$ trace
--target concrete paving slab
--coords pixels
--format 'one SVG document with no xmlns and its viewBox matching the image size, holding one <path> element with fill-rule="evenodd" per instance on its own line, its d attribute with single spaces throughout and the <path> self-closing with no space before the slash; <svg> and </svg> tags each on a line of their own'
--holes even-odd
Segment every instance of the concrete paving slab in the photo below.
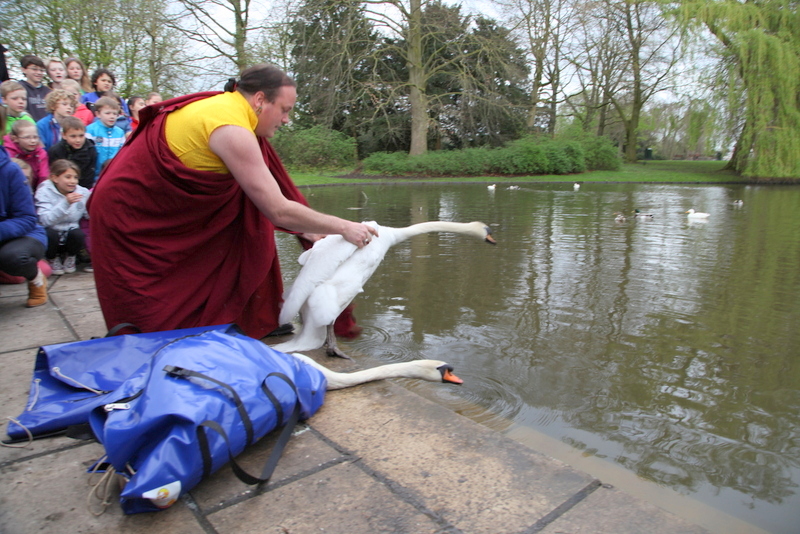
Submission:
<svg viewBox="0 0 800 534">
<path fill-rule="evenodd" d="M 607 485 L 603 485 L 574 506 L 569 512 L 560 516 L 541 530 L 542 534 L 612 533 L 617 534 L 707 534 L 707 530 L 687 522 L 651 504 L 633 497 Z"/>
<path fill-rule="evenodd" d="M 19 297 L 0 297 L 0 353 L 14 351 L 29 348 L 35 348 L 42 344 L 51 344 L 77 340 L 57 308 L 50 299 L 46 304 L 33 308 L 26 308 L 27 288 L 25 294 Z"/>
<path fill-rule="evenodd" d="M 65 316 L 72 316 L 77 314 L 98 313 L 102 313 L 94 290 L 76 289 L 68 289 L 70 290 L 54 291 L 50 291 L 50 297 L 53 302 Z"/>
<path fill-rule="evenodd" d="M 50 277 L 51 284 L 50 289 L 53 292 L 59 292 L 77 290 L 86 290 L 87 296 L 96 295 L 95 289 L 94 276 L 92 273 L 87 273 L 79 270 L 75 273 Z"/>
<path fill-rule="evenodd" d="M 589 476 L 528 449 L 517 443 L 413 394 L 397 385 L 383 381 L 341 391 L 329 392 L 323 407 L 311 421 L 311 426 L 331 440 L 360 457 L 360 461 L 378 476 L 395 482 L 414 499 L 465 532 L 484 533 L 518 532 L 524 530 L 595 481 Z"/>
<path fill-rule="evenodd" d="M 382 484 L 351 464 L 340 464 L 213 514 L 207 518 L 219 534 L 249 534 L 276 533 L 307 534 L 324 532 L 333 533 L 412 533 L 419 534 L 440 532 L 441 528 L 437 521 L 399 499 Z"/>
<path fill-rule="evenodd" d="M 90 477 L 86 470 L 104 453 L 101 445 L 92 443 L 72 449 L 56 452 L 26 461 L 13 463 L 0 468 L 0 524 L 4 534 L 29 534 L 33 532 L 44 534 L 82 533 L 93 534 L 97 533 L 142 534 L 157 532 L 180 534 L 206 534 L 204 530 L 189 507 L 183 502 L 178 502 L 168 510 L 154 514 L 141 514 L 125 516 L 117 503 L 118 493 L 113 498 L 111 504 L 101 516 L 95 516 L 89 511 L 88 496 L 91 488 L 88 484 Z"/>
<path fill-rule="evenodd" d="M 99 311 L 84 314 L 80 313 L 71 315 L 67 318 L 71 327 L 79 339 L 83 340 L 90 339 L 94 337 L 104 337 L 108 331 L 101 312 Z"/>
<path fill-rule="evenodd" d="M 73 288 L 50 292 L 50 297 L 53 304 L 69 323 L 79 339 L 89 339 L 93 337 L 104 337 L 108 331 L 105 324 L 94 287 L 87 289 Z"/>
<path fill-rule="evenodd" d="M 265 489 L 284 483 L 289 480 L 319 469 L 338 461 L 348 458 L 332 448 L 311 432 L 307 425 L 300 423 L 289 441 L 269 482 Z M 216 472 L 190 492 L 202 512 L 206 513 L 253 494 L 256 488 L 243 483 L 236 478 L 230 468 L 226 466 Z M 249 473 L 258 477 L 277 439 L 279 432 L 273 432 L 246 450 L 236 458 L 238 464 Z"/>
<path fill-rule="evenodd" d="M 26 283 L 21 283 L 19 284 L 0 284 L 0 298 L 5 298 L 14 297 L 18 298 L 24 295 L 27 299 L 28 292 L 28 288 Z M 23 303 L 24 306 L 24 300 Z"/>
</svg>

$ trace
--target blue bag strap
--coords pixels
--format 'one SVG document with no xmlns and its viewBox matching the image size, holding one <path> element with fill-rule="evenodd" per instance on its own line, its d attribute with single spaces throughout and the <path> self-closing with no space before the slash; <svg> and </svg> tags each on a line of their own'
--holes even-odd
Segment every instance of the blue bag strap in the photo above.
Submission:
<svg viewBox="0 0 800 534">
<path fill-rule="evenodd" d="M 139 327 L 134 324 L 130 323 L 119 323 L 110 329 L 104 337 L 112 337 L 117 335 L 121 331 L 125 329 L 129 329 L 134 330 L 138 333 L 142 333 L 142 331 Z"/>
<path fill-rule="evenodd" d="M 206 432 L 203 428 L 209 428 L 217 432 L 225 441 L 228 448 L 228 456 L 233 471 L 239 480 L 248 485 L 264 484 L 270 479 L 295 426 L 299 419 L 301 408 L 299 396 L 296 387 L 290 378 L 283 373 L 273 372 L 266 377 L 275 376 L 285 381 L 292 389 L 297 397 L 294 408 L 270 454 L 259 478 L 248 473 L 236 462 L 231 450 L 230 442 L 226 432 L 216 421 L 207 420 L 199 424 L 196 431 L 197 438 L 203 462 L 203 470 L 202 479 L 211 474 L 212 466 L 212 460 Z M 276 406 L 279 416 L 278 420 L 282 421 L 282 409 L 274 396 L 266 385 L 266 378 L 261 388 Z"/>
<path fill-rule="evenodd" d="M 210 381 L 216 384 L 230 392 L 234 400 L 235 405 L 245 428 L 247 438 L 246 439 L 247 446 L 253 443 L 254 434 L 252 422 L 237 392 L 229 385 L 221 381 L 198 372 L 171 365 L 166 365 L 163 370 L 171 376 L 182 378 L 194 377 Z M 227 440 L 227 436 L 223 436 Z"/>
</svg>

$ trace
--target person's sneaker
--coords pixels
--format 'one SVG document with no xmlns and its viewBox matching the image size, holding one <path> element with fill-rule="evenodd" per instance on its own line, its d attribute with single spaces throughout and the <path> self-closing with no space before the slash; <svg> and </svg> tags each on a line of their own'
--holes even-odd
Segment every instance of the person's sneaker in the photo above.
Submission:
<svg viewBox="0 0 800 534">
<path fill-rule="evenodd" d="M 89 273 L 93 273 L 94 271 L 94 270 L 91 263 L 87 263 L 89 264 L 85 264 L 83 268 L 83 271 Z"/>
<path fill-rule="evenodd" d="M 65 273 L 74 273 L 76 270 L 76 256 L 66 256 L 63 266 Z"/>
<path fill-rule="evenodd" d="M 54 275 L 61 275 L 66 274 L 60 257 L 56 256 L 53 260 L 49 260 L 53 276 Z"/>
</svg>

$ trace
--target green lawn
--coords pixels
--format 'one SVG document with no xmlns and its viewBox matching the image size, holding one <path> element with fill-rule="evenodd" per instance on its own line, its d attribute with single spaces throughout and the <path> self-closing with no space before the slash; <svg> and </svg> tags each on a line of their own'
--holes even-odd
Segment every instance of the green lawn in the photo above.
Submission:
<svg viewBox="0 0 800 534">
<path fill-rule="evenodd" d="M 747 180 L 730 171 L 721 171 L 726 162 L 722 161 L 648 161 L 634 164 L 626 164 L 618 171 L 594 171 L 571 175 L 498 176 L 468 177 L 389 177 L 360 175 L 356 177 L 344 176 L 349 171 L 335 172 L 290 172 L 293 180 L 298 186 L 359 183 L 388 181 L 395 182 L 407 181 L 414 182 L 450 182 L 454 181 L 463 182 L 517 183 L 524 182 L 638 182 L 673 183 L 715 183 L 746 182 Z"/>
</svg>

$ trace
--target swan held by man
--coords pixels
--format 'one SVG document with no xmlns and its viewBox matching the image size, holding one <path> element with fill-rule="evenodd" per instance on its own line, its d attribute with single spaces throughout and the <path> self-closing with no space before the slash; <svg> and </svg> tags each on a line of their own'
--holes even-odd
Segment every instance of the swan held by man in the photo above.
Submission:
<svg viewBox="0 0 800 534">
<path fill-rule="evenodd" d="M 466 223 L 442 221 L 429 221 L 401 228 L 386 227 L 370 221 L 365 223 L 377 229 L 379 236 L 373 236 L 366 246 L 359 248 L 337 235 L 331 235 L 316 242 L 313 247 L 301 254 L 298 261 L 303 266 L 294 282 L 284 295 L 284 303 L 279 319 L 281 324 L 290 322 L 299 312 L 302 320 L 302 329 L 291 340 L 273 346 L 277 351 L 288 352 L 314 350 L 327 344 L 327 355 L 348 358 L 337 346 L 333 326 L 335 319 L 363 288 L 382 261 L 389 248 L 416 235 L 433 232 L 444 232 L 457 233 L 473 237 L 492 244 L 496 244 L 487 225 L 478 221 Z"/>
</svg>

